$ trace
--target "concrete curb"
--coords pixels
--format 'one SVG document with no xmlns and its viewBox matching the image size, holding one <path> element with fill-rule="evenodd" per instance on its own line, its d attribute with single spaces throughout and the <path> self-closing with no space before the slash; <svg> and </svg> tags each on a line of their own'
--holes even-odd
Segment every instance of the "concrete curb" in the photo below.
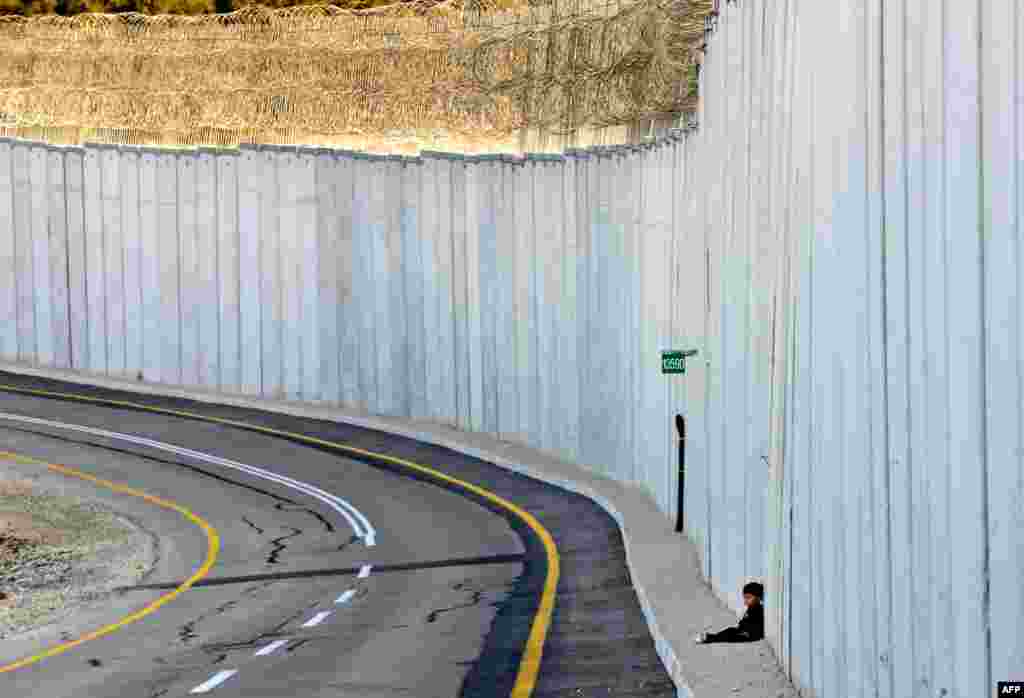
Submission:
<svg viewBox="0 0 1024 698">
<path fill-rule="evenodd" d="M 694 633 L 679 630 L 693 618 L 679 618 L 670 608 L 689 584 L 698 594 L 689 593 L 690 600 L 701 593 L 712 594 L 697 572 L 696 554 L 687 540 L 670 530 L 670 523 L 646 493 L 531 448 L 484 435 L 462 431 L 432 422 L 378 416 L 323 404 L 288 402 L 165 385 L 140 383 L 127 379 L 100 377 L 77 371 L 41 368 L 0 362 L 0 370 L 24 375 L 61 380 L 136 393 L 165 396 L 332 421 L 384 432 L 439 446 L 480 459 L 591 499 L 605 510 L 616 522 L 623 538 L 627 564 L 640 604 L 660 658 L 675 686 L 678 698 L 697 698 L 692 681 L 684 673 L 680 651 L 686 639 Z M 727 622 L 735 622 L 724 608 L 718 608 L 718 618 Z M 701 698 L 724 695 L 717 690 L 700 690 Z M 702 683 L 721 673 L 700 671 Z M 707 682 L 708 687 L 730 681 L 728 676 Z M 760 693 L 740 693 L 734 687 L 730 695 L 768 695 Z"/>
</svg>

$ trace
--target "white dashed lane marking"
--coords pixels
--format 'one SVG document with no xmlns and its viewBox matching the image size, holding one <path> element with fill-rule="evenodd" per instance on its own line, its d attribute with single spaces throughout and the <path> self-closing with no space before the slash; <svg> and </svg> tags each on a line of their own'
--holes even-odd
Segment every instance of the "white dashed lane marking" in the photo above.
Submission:
<svg viewBox="0 0 1024 698">
<path fill-rule="evenodd" d="M 192 689 L 189 694 L 199 694 L 208 693 L 233 676 L 238 673 L 237 670 L 225 670 L 219 672 L 202 684 Z"/>
<path fill-rule="evenodd" d="M 288 640 L 277 640 L 265 646 L 256 652 L 254 656 L 265 656 L 272 653 L 281 647 L 287 644 Z"/>
<path fill-rule="evenodd" d="M 351 589 L 346 591 L 340 596 L 336 599 L 335 603 L 341 605 L 339 604 L 344 604 L 351 600 L 356 594 L 356 590 Z"/>
<path fill-rule="evenodd" d="M 367 564 L 362 566 L 358 575 L 360 579 L 368 577 L 372 569 L 372 565 Z"/>
<path fill-rule="evenodd" d="M 332 614 L 332 611 L 324 611 L 318 613 L 305 623 L 301 626 L 305 628 L 313 627 L 321 623 Z"/>
</svg>

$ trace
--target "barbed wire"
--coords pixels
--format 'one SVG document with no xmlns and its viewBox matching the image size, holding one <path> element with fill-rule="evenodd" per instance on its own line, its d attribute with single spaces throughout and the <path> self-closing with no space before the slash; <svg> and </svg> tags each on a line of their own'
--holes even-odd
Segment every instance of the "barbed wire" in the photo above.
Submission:
<svg viewBox="0 0 1024 698">
<path fill-rule="evenodd" d="M 448 140 L 511 142 L 517 132 L 532 131 L 568 135 L 626 127 L 642 120 L 665 120 L 696 107 L 688 76 L 713 0 L 549 0 L 533 4 L 503 0 L 418 1 L 352 11 L 323 4 L 272 9 L 252 6 L 228 15 L 148 16 L 135 14 L 26 17 L 0 16 L 0 129 L 5 134 L 46 133 L 69 142 L 88 134 L 169 144 L 275 142 L 294 137 L 320 143 L 369 138 L 384 142 L 387 133 L 443 133 Z"/>
</svg>

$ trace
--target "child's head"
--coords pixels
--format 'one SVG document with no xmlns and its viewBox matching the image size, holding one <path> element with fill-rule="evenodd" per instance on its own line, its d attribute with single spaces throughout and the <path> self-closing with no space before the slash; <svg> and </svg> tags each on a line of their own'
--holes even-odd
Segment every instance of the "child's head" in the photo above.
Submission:
<svg viewBox="0 0 1024 698">
<path fill-rule="evenodd" d="M 749 582 L 743 586 L 743 593 L 745 606 L 749 608 L 757 604 L 761 603 L 764 595 L 764 589 L 763 585 L 757 582 Z"/>
</svg>

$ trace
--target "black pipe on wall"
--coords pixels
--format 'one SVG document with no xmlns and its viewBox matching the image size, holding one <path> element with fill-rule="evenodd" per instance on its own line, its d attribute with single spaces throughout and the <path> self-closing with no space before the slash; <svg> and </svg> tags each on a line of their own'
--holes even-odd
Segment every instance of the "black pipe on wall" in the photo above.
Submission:
<svg viewBox="0 0 1024 698">
<path fill-rule="evenodd" d="M 685 418 L 678 413 L 675 417 L 675 423 L 677 431 L 679 435 L 678 458 L 678 486 L 677 517 L 675 529 L 676 532 L 682 532 L 684 524 L 685 480 L 685 445 L 686 435 Z"/>
</svg>

